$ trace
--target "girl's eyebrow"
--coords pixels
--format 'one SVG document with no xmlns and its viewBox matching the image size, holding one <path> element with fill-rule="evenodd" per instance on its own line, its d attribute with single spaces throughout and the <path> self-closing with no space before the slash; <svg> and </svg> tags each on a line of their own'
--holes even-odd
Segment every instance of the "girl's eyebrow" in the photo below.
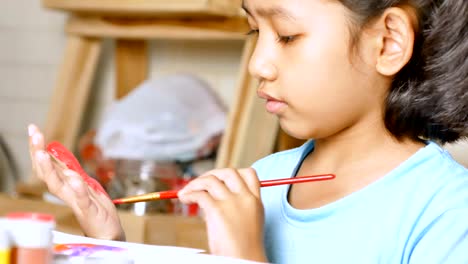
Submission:
<svg viewBox="0 0 468 264">
<path fill-rule="evenodd" d="M 294 21 L 297 19 L 287 10 L 281 7 L 277 7 L 273 6 L 274 7 L 264 8 L 259 8 L 255 11 L 259 16 L 266 17 L 278 17 L 289 20 Z M 252 13 L 246 6 L 244 0 L 242 3 L 242 8 L 249 16 L 253 17 Z"/>
</svg>

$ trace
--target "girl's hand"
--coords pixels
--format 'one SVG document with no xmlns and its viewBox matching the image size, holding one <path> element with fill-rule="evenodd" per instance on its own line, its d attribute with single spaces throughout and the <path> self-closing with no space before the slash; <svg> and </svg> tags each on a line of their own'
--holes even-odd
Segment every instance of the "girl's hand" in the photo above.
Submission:
<svg viewBox="0 0 468 264">
<path fill-rule="evenodd" d="M 98 191 L 94 188 L 90 187 L 77 172 L 67 169 L 64 165 L 53 161 L 50 155 L 46 152 L 44 138 L 42 134 L 36 126 L 32 125 L 28 126 L 29 138 L 29 148 L 32 164 L 33 171 L 38 178 L 46 183 L 49 191 L 62 200 L 72 209 L 86 236 L 102 239 L 124 240 L 125 238 L 116 209 L 109 197 L 104 193 Z"/>
<path fill-rule="evenodd" d="M 260 185 L 256 173 L 252 168 L 237 170 L 231 169 L 213 170 L 201 176 L 187 184 L 178 194 L 180 201 L 187 204 L 192 203 L 197 203 L 203 211 L 207 227 L 209 246 L 212 254 L 220 255 L 251 260 L 265 262 L 267 261 L 265 255 L 263 243 L 263 232 L 264 216 L 263 207 L 260 198 Z"/>
</svg>

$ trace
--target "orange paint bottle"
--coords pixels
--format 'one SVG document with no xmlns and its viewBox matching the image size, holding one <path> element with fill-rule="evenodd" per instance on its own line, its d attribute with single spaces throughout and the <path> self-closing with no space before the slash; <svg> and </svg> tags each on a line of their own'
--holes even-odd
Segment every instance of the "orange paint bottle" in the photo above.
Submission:
<svg viewBox="0 0 468 264">
<path fill-rule="evenodd" d="M 10 231 L 14 246 L 12 250 L 11 259 L 11 264 L 48 264 L 52 263 L 52 242 L 53 234 L 52 232 L 55 227 L 55 222 L 53 216 L 43 214 L 31 213 L 12 213 L 7 215 L 10 222 Z"/>
</svg>

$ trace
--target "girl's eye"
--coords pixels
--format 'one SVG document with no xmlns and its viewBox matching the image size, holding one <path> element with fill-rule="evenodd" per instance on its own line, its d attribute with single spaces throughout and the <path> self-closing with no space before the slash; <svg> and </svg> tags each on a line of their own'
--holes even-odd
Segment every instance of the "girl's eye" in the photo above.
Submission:
<svg viewBox="0 0 468 264">
<path fill-rule="evenodd" d="M 259 33 L 259 30 L 257 29 L 252 29 L 245 34 L 247 35 L 255 35 Z"/>
<path fill-rule="evenodd" d="M 284 36 L 278 35 L 277 41 L 284 44 L 287 44 L 295 40 L 296 38 L 296 36 Z"/>
</svg>

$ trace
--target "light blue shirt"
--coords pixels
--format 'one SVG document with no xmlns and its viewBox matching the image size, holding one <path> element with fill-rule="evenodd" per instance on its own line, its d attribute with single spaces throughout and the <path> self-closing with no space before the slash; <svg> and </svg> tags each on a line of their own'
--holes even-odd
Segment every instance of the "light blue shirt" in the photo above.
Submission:
<svg viewBox="0 0 468 264">
<path fill-rule="evenodd" d="M 265 223 L 264 238 L 268 259 L 274 263 L 354 263 L 358 264 L 375 263 L 409 263 L 416 264 L 448 263 L 459 264 L 468 263 L 468 170 L 454 161 L 450 155 L 436 144 L 431 142 L 387 175 L 366 187 L 332 203 L 316 209 L 302 210 L 293 208 L 287 201 L 288 186 L 279 186 L 262 188 L 261 193 L 265 211 Z M 292 150 L 276 153 L 256 162 L 253 166 L 261 180 L 279 178 L 295 175 L 304 157 L 313 150 L 313 140 L 300 147 Z"/>
</svg>

